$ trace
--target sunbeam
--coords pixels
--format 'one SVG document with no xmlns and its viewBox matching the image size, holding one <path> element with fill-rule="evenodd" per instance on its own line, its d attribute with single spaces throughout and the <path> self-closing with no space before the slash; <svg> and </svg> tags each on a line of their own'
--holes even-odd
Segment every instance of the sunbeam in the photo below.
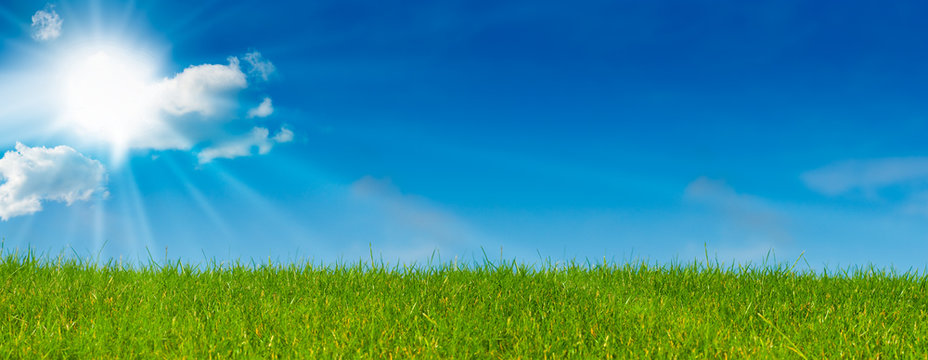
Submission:
<svg viewBox="0 0 928 360">
<path fill-rule="evenodd" d="M 6 22 L 17 25 L 17 27 L 24 28 L 28 26 L 28 23 L 22 18 L 18 16 L 8 9 L 2 5 L 0 5 L 0 17 Z"/>
<path fill-rule="evenodd" d="M 250 205 L 251 211 L 257 214 L 261 214 L 263 221 L 267 222 L 265 226 L 275 228 L 275 233 L 281 234 L 283 241 L 292 244 L 301 244 L 305 245 L 310 244 L 312 239 L 306 237 L 312 233 L 304 227 L 305 221 L 300 221 L 292 217 L 290 213 L 280 210 L 271 202 L 267 200 L 258 192 L 234 177 L 229 172 L 220 168 L 215 170 L 215 175 L 232 188 L 237 195 L 243 197 Z"/>
<path fill-rule="evenodd" d="M 13 238 L 16 243 L 15 245 L 26 245 L 28 248 L 35 231 L 36 222 L 34 217 L 30 217 L 22 220 Z"/>
<path fill-rule="evenodd" d="M 210 202 L 194 184 L 190 178 L 184 173 L 172 158 L 169 157 L 164 159 L 172 173 L 181 182 L 184 189 L 194 202 L 198 208 L 210 221 L 218 232 L 227 238 L 232 239 L 234 236 L 229 225 L 210 203 Z"/>
<path fill-rule="evenodd" d="M 93 213 L 92 222 L 92 239 L 93 249 L 102 249 L 105 243 L 108 232 L 106 228 L 107 225 L 106 202 L 102 197 L 96 200 L 94 205 L 91 209 Z"/>
<path fill-rule="evenodd" d="M 124 213 L 132 214 L 126 223 L 133 225 L 126 232 L 127 236 L 132 239 L 129 245 L 129 254 L 139 254 L 143 248 L 156 249 L 155 242 L 149 222 L 149 218 L 145 206 L 144 199 L 141 194 L 133 171 L 131 166 L 126 166 L 125 171 L 124 192 L 128 193 L 128 201 L 129 211 Z M 142 239 L 142 244 L 138 244 L 138 239 Z"/>
<path fill-rule="evenodd" d="M 132 357 L 177 358 L 436 357 L 459 358 L 795 357 L 908 358 L 928 342 L 924 301 L 928 276 L 919 269 L 928 263 L 928 108 L 925 103 L 928 1 L 855 2 L 775 1 L 502 1 L 0 0 L 0 256 L 0 358 L 83 358 Z M 833 263 L 861 270 L 834 274 Z M 656 280 L 674 291 L 654 291 Z M 669 307 L 686 316 L 664 316 Z"/>
</svg>

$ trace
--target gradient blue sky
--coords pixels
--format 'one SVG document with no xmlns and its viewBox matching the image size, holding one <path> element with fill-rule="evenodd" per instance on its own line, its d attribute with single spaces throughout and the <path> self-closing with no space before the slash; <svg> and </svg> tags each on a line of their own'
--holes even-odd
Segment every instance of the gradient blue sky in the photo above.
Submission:
<svg viewBox="0 0 928 360">
<path fill-rule="evenodd" d="M 30 246 L 53 254 L 70 247 L 104 256 L 146 260 L 147 252 L 198 261 L 205 257 L 337 260 L 367 258 L 370 246 L 387 260 L 422 260 L 437 249 L 443 257 L 482 258 L 481 250 L 534 262 L 539 258 L 689 260 L 704 257 L 704 246 L 721 260 L 758 261 L 772 248 L 780 259 L 794 259 L 802 252 L 813 268 L 867 264 L 924 269 L 928 244 L 928 49 L 925 2 L 731 1 L 415 1 L 396 2 L 343 0 L 279 3 L 264 1 L 129 1 L 22 1 L 0 5 L 0 97 L 0 148 L 66 146 L 103 166 L 109 179 L 94 194 L 69 204 L 44 198 L 41 210 L 0 222 L 6 248 Z M 227 65 L 229 56 L 240 58 L 248 87 L 223 94 L 226 103 L 220 119 L 179 118 L 176 123 L 222 122 L 215 135 L 187 149 L 134 149 L 120 161 L 109 146 L 44 124 L 64 111 L 52 95 L 60 78 L 51 71 L 97 45 L 131 48 L 157 65 L 155 79 L 171 78 L 199 64 Z M 275 143 L 268 153 L 202 162 L 197 156 L 211 146 L 243 137 L 253 126 L 268 129 L 268 139 L 283 128 L 293 132 L 293 140 Z M 32 17 L 39 10 L 56 12 L 61 20 L 60 37 L 36 40 Z M 245 55 L 258 52 L 277 69 L 264 82 L 245 66 Z M 273 99 L 273 113 L 261 119 L 244 115 L 266 97 Z"/>
</svg>

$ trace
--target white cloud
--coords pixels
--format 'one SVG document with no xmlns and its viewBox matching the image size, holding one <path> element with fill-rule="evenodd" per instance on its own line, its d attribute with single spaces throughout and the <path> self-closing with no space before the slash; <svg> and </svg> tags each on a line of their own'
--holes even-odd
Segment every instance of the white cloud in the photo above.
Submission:
<svg viewBox="0 0 928 360">
<path fill-rule="evenodd" d="M 267 154 L 274 145 L 293 141 L 293 132 L 285 127 L 271 137 L 267 128 L 255 127 L 248 134 L 238 135 L 228 133 L 224 124 L 236 118 L 227 112 L 238 106 L 234 95 L 236 91 L 247 88 L 249 84 L 246 74 L 242 71 L 238 57 L 230 57 L 228 65 L 207 64 L 188 67 L 182 72 L 171 78 L 164 79 L 156 85 L 160 107 L 168 114 L 161 122 L 166 125 L 152 130 L 146 137 L 135 142 L 135 148 L 174 149 L 187 150 L 198 144 L 211 142 L 213 145 L 204 149 L 197 154 L 198 160 L 202 165 L 218 158 L 233 158 L 252 155 L 255 148 L 258 154 Z M 273 69 L 273 65 L 261 57 L 260 53 L 255 52 L 246 54 L 245 58 L 252 67 L 251 72 L 257 71 L 265 78 Z M 266 96 L 257 107 L 248 110 L 244 116 L 249 118 L 270 116 L 274 111 L 272 100 Z M 190 121 L 189 115 L 197 115 L 212 121 Z"/>
<path fill-rule="evenodd" d="M 253 118 L 257 117 L 262 118 L 269 116 L 273 113 L 274 109 L 272 103 L 271 97 L 265 97 L 261 103 L 257 107 L 253 108 L 248 111 L 248 118 Z"/>
<path fill-rule="evenodd" d="M 275 72 L 276 70 L 275 66 L 268 60 L 263 57 L 260 52 L 254 51 L 246 54 L 244 57 L 245 61 L 250 64 L 249 74 L 260 78 L 265 81 L 269 80 L 269 76 Z"/>
<path fill-rule="evenodd" d="M 913 157 L 909 158 L 891 158 L 857 161 L 846 161 L 837 163 L 818 169 L 802 173 L 801 178 L 808 187 L 825 195 L 834 196 L 854 191 L 860 191 L 870 194 L 882 188 L 897 185 L 924 182 L 928 182 L 928 158 L 922 157 Z"/>
<path fill-rule="evenodd" d="M 208 64 L 191 66 L 172 78 L 165 79 L 156 85 L 162 108 L 169 113 L 175 115 L 183 115 L 194 112 L 207 116 L 213 115 L 226 100 L 221 96 L 232 91 L 247 88 L 247 81 L 245 75 L 240 69 L 238 57 L 229 57 L 229 65 Z"/>
<path fill-rule="evenodd" d="M 292 141 L 294 137 L 294 133 L 290 130 L 287 128 L 282 128 L 273 138 L 273 140 L 277 143 L 286 143 Z"/>
<path fill-rule="evenodd" d="M 209 64 L 191 66 L 172 77 L 163 79 L 153 85 L 157 107 L 163 110 L 131 143 L 132 148 L 164 150 L 171 149 L 188 150 L 199 144 L 212 142 L 214 145 L 201 151 L 197 156 L 200 163 L 207 163 L 217 158 L 232 158 L 251 155 L 254 147 L 258 154 L 266 154 L 276 144 L 290 142 L 293 137 L 292 131 L 284 128 L 272 137 L 266 128 L 255 128 L 245 135 L 230 134 L 225 124 L 236 119 L 230 112 L 238 106 L 235 93 L 248 87 L 249 83 L 237 57 L 229 57 L 227 65 Z M 274 111 L 272 100 L 266 96 L 257 107 L 248 110 L 245 115 L 249 118 L 270 116 Z M 256 52 L 246 55 L 246 59 L 257 64 L 267 71 L 273 70 L 273 66 Z M 190 116 L 194 116 L 210 121 L 200 121 Z"/>
<path fill-rule="evenodd" d="M 75 147 L 97 145 L 111 149 L 107 163 L 117 166 L 130 157 L 132 152 L 178 150 L 197 155 L 198 150 L 210 146 L 221 148 L 209 150 L 199 157 L 205 161 L 217 157 L 232 157 L 234 146 L 223 143 L 230 139 L 254 139 L 253 122 L 247 119 L 276 115 L 272 100 L 264 96 L 258 97 L 249 88 L 256 79 L 248 75 L 249 63 L 243 64 L 240 57 L 229 57 L 225 63 L 202 63 L 182 68 L 173 73 L 160 74 L 147 54 L 114 47 L 84 49 L 61 59 L 58 71 L 39 74 L 44 69 L 35 69 L 35 73 L 15 79 L 18 84 L 37 83 L 27 91 L 13 91 L 10 84 L 0 84 L 0 93 L 8 95 L 9 108 L 23 108 L 17 118 L 43 119 L 41 124 L 25 124 L 13 129 L 9 121 L 0 121 L 0 137 L 8 137 L 9 142 L 20 140 L 29 129 L 51 128 L 74 141 Z M 261 142 L 250 140 L 264 148 L 292 140 L 292 132 L 287 130 L 276 133 L 271 125 L 261 125 L 272 130 Z M 270 63 L 253 53 L 247 57 L 266 70 Z"/>
<path fill-rule="evenodd" d="M 54 40 L 60 36 L 63 21 L 51 5 L 45 7 L 45 9 L 37 11 L 32 17 L 32 36 L 34 40 L 43 41 Z"/>
<path fill-rule="evenodd" d="M 102 164 L 95 160 L 88 158 L 67 146 L 58 146 L 53 148 L 37 147 L 30 147 L 17 143 L 14 151 L 7 151 L 0 160 L 0 180 L 4 180 L 0 188 L 0 219 L 7 220 L 12 217 L 31 214 L 42 210 L 42 201 L 55 201 L 64 202 L 69 205 L 76 201 L 86 201 L 95 193 L 105 193 L 106 173 Z"/>
<path fill-rule="evenodd" d="M 197 155 L 200 164 L 208 163 L 215 159 L 220 158 L 232 159 L 233 158 L 253 155 L 256 148 L 258 154 L 263 155 L 269 153 L 275 144 L 291 142 L 293 138 L 293 132 L 287 128 L 283 128 L 274 136 L 269 138 L 269 130 L 261 127 L 255 127 L 247 136 L 240 138 L 220 143 L 202 150 Z"/>
</svg>

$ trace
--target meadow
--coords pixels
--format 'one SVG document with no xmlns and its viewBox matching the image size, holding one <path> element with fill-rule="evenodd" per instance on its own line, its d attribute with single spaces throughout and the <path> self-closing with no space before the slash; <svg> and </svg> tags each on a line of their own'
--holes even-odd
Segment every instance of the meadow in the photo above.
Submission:
<svg viewBox="0 0 928 360">
<path fill-rule="evenodd" d="M 871 268 L 850 269 L 835 273 L 801 272 L 791 263 L 740 266 L 700 261 L 683 264 L 584 262 L 523 264 L 513 261 L 392 265 L 370 260 L 339 264 L 215 263 L 195 265 L 177 261 L 152 261 L 143 265 L 83 260 L 79 257 L 50 257 L 8 251 L 0 256 L 0 358 L 177 358 L 200 359 L 243 358 L 521 358 L 525 359 L 594 358 L 926 358 L 928 352 L 928 277 L 916 271 L 899 273 Z"/>
</svg>

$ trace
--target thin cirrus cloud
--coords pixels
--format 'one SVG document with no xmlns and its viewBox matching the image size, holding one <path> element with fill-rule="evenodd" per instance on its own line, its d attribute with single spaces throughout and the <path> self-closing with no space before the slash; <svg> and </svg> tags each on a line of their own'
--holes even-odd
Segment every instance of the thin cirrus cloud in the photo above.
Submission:
<svg viewBox="0 0 928 360">
<path fill-rule="evenodd" d="M 54 9 L 55 8 L 50 5 L 45 8 L 36 12 L 31 18 L 32 22 L 32 36 L 35 41 L 47 41 L 57 39 L 61 34 L 61 30 L 63 22 L 61 18 Z"/>
<path fill-rule="evenodd" d="M 391 246 L 382 255 L 389 259 L 398 258 L 409 260 L 425 258 L 437 250 L 444 250 L 450 252 L 459 252 L 476 244 L 488 242 L 487 237 L 469 224 L 464 219 L 420 196 L 403 192 L 389 179 L 364 176 L 349 186 L 350 211 L 352 216 L 345 217 L 355 219 L 350 229 L 346 229 L 338 236 L 343 237 L 363 229 L 359 239 L 380 239 Z M 377 216 L 364 216 L 364 214 L 380 214 Z"/>
<path fill-rule="evenodd" d="M 857 191 L 870 194 L 884 188 L 905 184 L 911 184 L 928 183 L 928 157 L 910 157 L 908 158 L 890 158 L 867 160 L 853 160 L 840 162 L 803 173 L 800 177 L 807 187 L 828 196 L 837 196 Z"/>
<path fill-rule="evenodd" d="M 707 206 L 720 214 L 723 222 L 723 226 L 731 229 L 730 233 L 735 234 L 739 242 L 747 242 L 738 245 L 754 249 L 761 249 L 765 251 L 772 245 L 790 242 L 792 238 L 785 213 L 765 199 L 752 195 L 740 193 L 723 181 L 704 177 L 700 177 L 688 184 L 684 193 L 684 199 L 690 202 Z"/>
<path fill-rule="evenodd" d="M 88 200 L 95 194 L 106 194 L 107 175 L 102 164 L 81 154 L 67 146 L 58 146 L 53 148 L 39 147 L 30 147 L 17 142 L 15 150 L 6 152 L 0 160 L 0 180 L 4 180 L 0 188 L 0 219 L 6 221 L 13 217 L 32 214 L 42 210 L 42 202 L 53 201 L 64 202 L 70 205 L 75 202 Z"/>
</svg>

